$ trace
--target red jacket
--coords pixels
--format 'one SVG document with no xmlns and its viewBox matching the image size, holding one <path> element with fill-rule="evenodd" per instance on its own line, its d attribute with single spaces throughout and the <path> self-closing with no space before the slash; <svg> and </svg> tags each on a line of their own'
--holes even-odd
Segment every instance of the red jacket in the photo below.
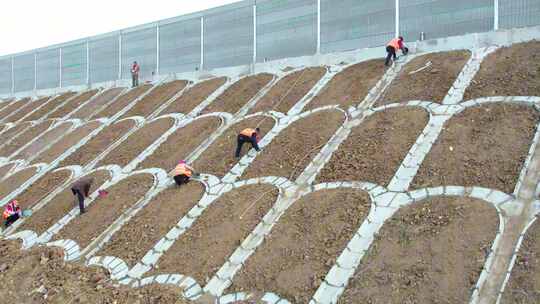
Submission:
<svg viewBox="0 0 540 304">
<path fill-rule="evenodd" d="M 140 68 L 138 64 L 133 64 L 131 69 L 131 73 L 137 75 L 138 75 L 138 74 L 140 70 Z"/>
</svg>

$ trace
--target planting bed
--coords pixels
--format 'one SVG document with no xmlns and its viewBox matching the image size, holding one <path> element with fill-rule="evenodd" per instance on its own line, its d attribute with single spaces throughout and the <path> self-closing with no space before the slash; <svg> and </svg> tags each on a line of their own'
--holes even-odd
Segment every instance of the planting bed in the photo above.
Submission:
<svg viewBox="0 0 540 304">
<path fill-rule="evenodd" d="M 286 129 L 281 132 L 257 157 L 244 173 L 243 178 L 247 179 L 255 177 L 268 176 L 282 176 L 294 180 L 299 176 L 309 163 L 329 140 L 343 123 L 345 118 L 343 112 L 336 110 L 327 110 L 318 112 L 295 122 Z"/>
<path fill-rule="evenodd" d="M 504 47 L 486 57 L 482 63 L 479 71 L 468 88 L 465 93 L 464 100 L 490 96 L 540 96 L 540 41 L 533 41 L 525 43 L 515 44 L 510 47 Z"/>
<path fill-rule="evenodd" d="M 187 231 L 181 236 L 158 262 L 158 269 L 153 270 L 153 274 L 162 273 L 179 273 L 193 277 L 201 285 L 208 281 L 215 272 L 225 263 L 227 259 L 256 226 L 270 209 L 277 199 L 278 190 L 271 185 L 249 185 L 227 193 L 210 205 Z"/>
<path fill-rule="evenodd" d="M 61 106 L 48 116 L 48 118 L 61 118 L 65 116 L 73 111 L 81 105 L 86 102 L 99 92 L 98 91 L 97 89 L 93 89 L 95 90 L 90 90 L 85 92 L 74 98 L 67 103 Z"/>
<path fill-rule="evenodd" d="M 0 179 L 1 179 L 17 164 L 15 163 L 8 163 L 10 164 L 5 164 L 7 165 L 0 166 Z"/>
<path fill-rule="evenodd" d="M 262 89 L 272 80 L 274 76 L 266 73 L 264 73 L 246 77 L 239 80 L 227 89 L 212 103 L 203 111 L 203 113 L 220 112 L 228 112 L 234 114 L 239 110 L 247 103 Z"/>
<path fill-rule="evenodd" d="M 492 243 L 498 229 L 498 217 L 495 209 L 486 203 L 478 200 L 465 198 L 447 198 L 439 197 L 403 208 L 396 213 L 382 228 L 347 287 L 338 303 L 359 303 L 359 299 L 366 303 L 466 303 L 470 300 L 472 288 L 476 283 L 482 270 Z"/>
<path fill-rule="evenodd" d="M 323 106 L 339 104 L 345 111 L 349 106 L 359 104 L 366 97 L 368 93 L 382 77 L 385 71 L 383 59 L 376 59 L 352 65 L 336 75 L 326 86 L 320 94 L 315 97 L 306 107 L 306 109 L 312 109 Z"/>
<path fill-rule="evenodd" d="M 143 197 L 153 185 L 153 176 L 149 174 L 141 174 L 139 175 L 131 176 L 108 188 L 109 195 L 105 198 L 99 198 L 86 208 L 86 213 L 78 216 L 68 224 L 56 235 L 55 239 L 70 239 L 76 241 L 80 248 L 86 248 L 89 244 L 112 224 L 115 220 Z"/>
<path fill-rule="evenodd" d="M 80 126 L 47 149 L 38 157 L 31 162 L 34 163 L 38 163 L 42 162 L 47 163 L 51 163 L 67 150 L 101 126 L 101 123 L 97 121 L 93 121 Z"/>
<path fill-rule="evenodd" d="M 24 131 L 0 148 L 0 156 L 8 157 L 13 153 L 44 132 L 53 124 L 54 120 L 46 120 L 33 126 L 29 128 Z"/>
<path fill-rule="evenodd" d="M 31 230 L 40 235 L 61 219 L 74 208 L 78 207 L 78 203 L 69 186 L 67 186 L 44 206 L 40 209 L 34 212 L 30 218 L 26 219 L 24 223 L 19 227 L 18 231 Z M 90 190 L 91 193 L 100 188 L 103 183 L 110 179 L 110 175 L 108 171 L 104 170 L 100 170 L 87 175 L 85 176 L 94 178 L 94 182 Z M 72 179 L 70 183 L 75 182 Z"/>
<path fill-rule="evenodd" d="M 229 291 L 244 291 L 248 292 L 259 291 L 270 291 L 278 294 L 295 303 L 308 303 L 326 275 L 368 214 L 370 207 L 370 200 L 368 194 L 361 191 L 352 189 L 339 189 L 315 192 L 304 197 L 292 205 L 281 218 L 265 241 L 248 260 L 235 277 Z"/>
<path fill-rule="evenodd" d="M 377 102 L 377 106 L 399 102 L 405 102 L 415 100 L 430 101 L 441 103 L 469 59 L 471 55 L 471 51 L 461 51 L 441 52 L 424 55 L 414 59 L 404 67 L 397 78 L 391 84 L 385 92 Z M 431 66 L 427 67 L 425 66 L 431 62 Z"/>
<path fill-rule="evenodd" d="M 42 107 L 37 110 L 27 117 L 26 116 L 25 121 L 30 121 L 37 120 L 45 118 L 46 115 L 52 111 L 57 107 L 70 98 L 76 95 L 78 93 L 72 92 L 66 92 L 49 101 Z"/>
<path fill-rule="evenodd" d="M 42 199 L 61 185 L 70 178 L 71 174 L 71 170 L 61 170 L 57 172 L 50 172 L 44 175 L 31 185 L 23 192 L 17 196 L 17 197 L 22 210 L 31 208 Z"/>
<path fill-rule="evenodd" d="M 195 182 L 191 182 L 181 187 L 174 186 L 160 192 L 152 201 L 117 232 L 113 236 L 109 242 L 95 255 L 100 256 L 114 256 L 123 259 L 128 265 L 132 266 L 136 263 L 163 237 L 167 234 L 169 230 L 175 226 L 180 220 L 202 197 L 205 189 L 202 184 Z"/>
<path fill-rule="evenodd" d="M 167 171 L 171 170 L 181 160 L 186 158 L 192 152 L 220 126 L 221 120 L 217 117 L 208 117 L 204 118 L 201 118 L 177 130 L 167 138 L 167 140 L 163 143 L 149 156 L 139 165 L 139 168 L 161 168 Z"/>
<path fill-rule="evenodd" d="M 24 98 L 12 103 L 4 108 L 0 111 L 0 120 L 2 120 L 8 116 L 9 115 L 23 107 L 27 104 L 30 103 L 30 98 Z"/>
<path fill-rule="evenodd" d="M 420 108 L 407 107 L 405 108 L 395 108 L 376 113 L 369 117 L 359 126 L 354 128 L 346 141 L 341 144 L 338 150 L 334 152 L 331 159 L 322 170 L 317 178 L 316 182 L 355 181 L 366 181 L 385 186 L 389 183 L 405 157 L 430 119 L 428 113 Z"/>
<path fill-rule="evenodd" d="M 104 91 L 97 96 L 92 100 L 87 103 L 70 116 L 70 118 L 76 118 L 83 119 L 88 118 L 95 112 L 103 106 L 104 106 L 110 102 L 120 94 L 126 88 L 121 87 L 115 88 L 108 89 Z"/>
<path fill-rule="evenodd" d="M 21 105 L 22 107 L 20 110 L 5 119 L 5 122 L 15 122 L 21 119 L 28 114 L 41 106 L 51 99 L 48 97 L 44 97 L 35 101 L 29 102 L 28 101 L 25 105 Z"/>
<path fill-rule="evenodd" d="M 443 185 L 480 186 L 496 189 L 509 193 L 513 192 L 521 170 L 531 145 L 540 116 L 532 107 L 509 104 L 490 104 L 467 109 L 448 121 L 444 130 L 425 159 L 412 183 L 412 188 L 420 188 Z"/>
<path fill-rule="evenodd" d="M 290 74 L 283 78 L 273 86 L 268 93 L 264 95 L 256 105 L 249 113 L 254 113 L 268 111 L 272 110 L 284 113 L 286 113 L 311 90 L 316 83 L 323 77 L 327 69 L 323 67 L 315 67 L 313 68 L 307 68 Z"/>
<path fill-rule="evenodd" d="M 171 82 L 163 84 L 157 87 L 151 92 L 146 96 L 137 102 L 130 110 L 125 113 L 122 117 L 123 118 L 134 116 L 141 116 L 146 117 L 153 113 L 157 108 L 170 99 L 176 94 L 183 89 L 184 89 L 188 82 L 184 80 L 176 80 Z"/>
<path fill-rule="evenodd" d="M 19 122 L 9 129 L 5 131 L 0 134 L 0 143 L 4 143 L 18 136 L 20 132 L 31 126 L 31 122 Z"/>
<path fill-rule="evenodd" d="M 37 169 L 34 167 L 30 167 L 19 171 L 11 175 L 1 182 L 0 183 L 0 198 L 3 198 L 15 190 L 24 183 L 30 178 L 37 173 Z"/>
<path fill-rule="evenodd" d="M 48 130 L 42 134 L 31 143 L 22 150 L 18 152 L 14 159 L 27 159 L 31 157 L 35 156 L 47 146 L 53 142 L 67 133 L 74 123 L 71 122 L 66 122 L 60 124 L 53 128 Z"/>
<path fill-rule="evenodd" d="M 88 118 L 111 117 L 122 110 L 128 105 L 136 99 L 148 91 L 153 85 L 147 84 L 131 89 L 123 94 L 112 103 L 110 104 L 102 110 L 95 114 L 94 114 Z"/>
<path fill-rule="evenodd" d="M 131 120 L 124 120 L 104 128 L 99 133 L 61 162 L 60 166 L 79 165 L 84 166 L 97 157 L 101 153 L 124 135 L 135 126 L 135 121 Z"/>
<path fill-rule="evenodd" d="M 265 134 L 269 132 L 275 123 L 275 121 L 271 118 L 263 116 L 256 116 L 251 118 L 243 120 L 231 126 L 206 149 L 194 163 L 194 168 L 200 172 L 213 174 L 222 177 L 237 163 L 238 159 L 235 158 L 235 153 L 237 142 L 237 136 L 244 128 L 255 128 L 255 126 L 259 125 L 261 132 L 261 141 Z M 243 145 L 241 156 L 247 153 L 251 148 L 251 144 L 247 143 Z"/>
<path fill-rule="evenodd" d="M 204 101 L 215 91 L 225 83 L 227 79 L 226 77 L 222 77 L 204 81 L 197 84 L 190 88 L 186 91 L 178 98 L 161 112 L 161 115 L 173 113 L 180 113 L 187 114 L 191 112 L 194 108 Z"/>
<path fill-rule="evenodd" d="M 141 153 L 149 146 L 153 143 L 169 129 L 173 126 L 174 120 L 170 118 L 162 118 L 150 123 L 133 133 L 123 142 L 109 153 L 98 163 L 98 167 L 112 164 L 116 164 L 122 167 L 126 165 Z"/>
</svg>

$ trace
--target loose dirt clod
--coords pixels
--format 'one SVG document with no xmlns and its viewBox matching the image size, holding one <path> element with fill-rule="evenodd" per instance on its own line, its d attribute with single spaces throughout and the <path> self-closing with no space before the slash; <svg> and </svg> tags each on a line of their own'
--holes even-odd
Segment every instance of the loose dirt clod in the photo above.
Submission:
<svg viewBox="0 0 540 304">
<path fill-rule="evenodd" d="M 153 85 L 146 84 L 132 89 L 122 95 L 104 109 L 95 114 L 93 114 L 90 118 L 110 117 L 114 115 L 123 109 L 137 98 L 148 91 Z"/>
<path fill-rule="evenodd" d="M 134 116 L 141 116 L 146 117 L 153 113 L 160 105 L 167 101 L 186 86 L 188 82 L 184 80 L 176 80 L 161 85 L 157 87 L 151 92 L 139 101 L 128 111 L 120 118 L 124 118 Z"/>
<path fill-rule="evenodd" d="M 173 113 L 181 113 L 186 114 L 190 113 L 193 109 L 205 100 L 215 91 L 225 83 L 227 79 L 226 77 L 221 77 L 204 81 L 195 85 L 184 93 L 159 114 L 162 115 Z"/>
</svg>

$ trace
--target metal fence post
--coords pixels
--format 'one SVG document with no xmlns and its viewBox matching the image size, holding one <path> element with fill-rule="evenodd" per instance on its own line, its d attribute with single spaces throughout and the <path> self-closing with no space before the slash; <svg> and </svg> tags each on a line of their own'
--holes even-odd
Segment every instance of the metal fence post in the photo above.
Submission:
<svg viewBox="0 0 540 304">
<path fill-rule="evenodd" d="M 399 0 L 395 0 L 395 37 L 397 38 L 400 34 L 400 9 Z"/>
<path fill-rule="evenodd" d="M 257 8 L 256 4 L 254 5 L 253 6 L 253 64 L 255 64 L 257 60 Z"/>
<path fill-rule="evenodd" d="M 34 91 L 37 90 L 37 52 L 35 52 L 34 55 Z"/>
<path fill-rule="evenodd" d="M 160 30 L 159 23 L 157 23 L 156 26 L 156 70 L 155 74 L 158 75 L 159 75 L 160 57 L 160 49 L 159 45 L 160 39 L 159 37 L 160 33 L 159 28 Z"/>
<path fill-rule="evenodd" d="M 200 70 L 202 71 L 204 68 L 204 17 L 203 15 L 200 19 L 201 24 L 200 26 L 201 30 L 200 35 Z"/>
<path fill-rule="evenodd" d="M 321 0 L 317 0 L 317 40 L 316 53 L 319 54 L 320 54 L 321 48 Z"/>
<path fill-rule="evenodd" d="M 11 59 L 11 93 L 14 94 L 15 86 L 14 68 L 14 56 L 12 56 Z"/>
<path fill-rule="evenodd" d="M 90 85 L 90 59 L 89 44 L 89 40 L 87 40 L 86 43 L 86 59 L 87 63 L 86 70 L 87 77 L 86 81 L 87 85 Z"/>
<path fill-rule="evenodd" d="M 118 37 L 119 41 L 119 46 L 118 51 L 119 49 L 118 60 L 118 79 L 120 80 L 122 77 L 122 33 L 120 32 Z"/>
<path fill-rule="evenodd" d="M 499 0 L 494 0 L 494 29 L 496 32 L 499 28 Z"/>
<path fill-rule="evenodd" d="M 62 88 L 62 79 L 63 75 L 62 66 L 63 65 L 62 60 L 62 48 L 59 48 L 59 87 Z"/>
</svg>

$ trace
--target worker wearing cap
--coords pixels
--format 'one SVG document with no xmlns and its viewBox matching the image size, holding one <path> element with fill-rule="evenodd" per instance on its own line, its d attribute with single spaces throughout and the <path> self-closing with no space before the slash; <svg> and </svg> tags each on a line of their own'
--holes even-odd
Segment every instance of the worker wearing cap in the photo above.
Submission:
<svg viewBox="0 0 540 304">
<path fill-rule="evenodd" d="M 21 211 L 20 207 L 17 200 L 15 200 L 15 199 L 11 201 L 6 205 L 3 213 L 3 217 L 5 221 L 4 225 L 6 228 L 8 227 L 20 218 L 22 214 Z"/>
<path fill-rule="evenodd" d="M 76 196 L 76 200 L 75 203 L 77 203 L 77 199 L 81 215 L 82 214 L 85 213 L 84 204 L 84 199 L 88 197 L 90 192 L 91 185 L 92 185 L 94 180 L 91 176 L 86 178 L 82 178 L 77 181 L 71 185 L 71 190 L 74 196 Z"/>
<path fill-rule="evenodd" d="M 390 65 L 390 61 L 392 58 L 395 62 L 397 56 L 396 55 L 396 54 L 398 50 L 402 50 L 403 55 L 407 55 L 408 51 L 408 48 L 404 46 L 403 41 L 404 40 L 402 36 L 398 36 L 400 37 L 392 39 L 389 43 L 388 43 L 386 48 L 387 54 L 385 65 L 388 66 Z"/>
<path fill-rule="evenodd" d="M 258 143 L 260 139 L 260 129 L 258 128 L 255 129 L 247 128 L 243 130 L 238 134 L 237 141 L 237 148 L 235 153 L 235 157 L 238 158 L 240 157 L 240 154 L 243 144 L 249 142 L 256 151 L 260 151 L 260 149 L 258 145 Z"/>
<path fill-rule="evenodd" d="M 181 160 L 178 164 L 169 174 L 169 176 L 173 177 L 174 180 L 178 187 L 179 186 L 188 183 L 190 179 L 193 174 L 194 169 L 188 165 L 187 164 L 184 160 Z"/>
</svg>

